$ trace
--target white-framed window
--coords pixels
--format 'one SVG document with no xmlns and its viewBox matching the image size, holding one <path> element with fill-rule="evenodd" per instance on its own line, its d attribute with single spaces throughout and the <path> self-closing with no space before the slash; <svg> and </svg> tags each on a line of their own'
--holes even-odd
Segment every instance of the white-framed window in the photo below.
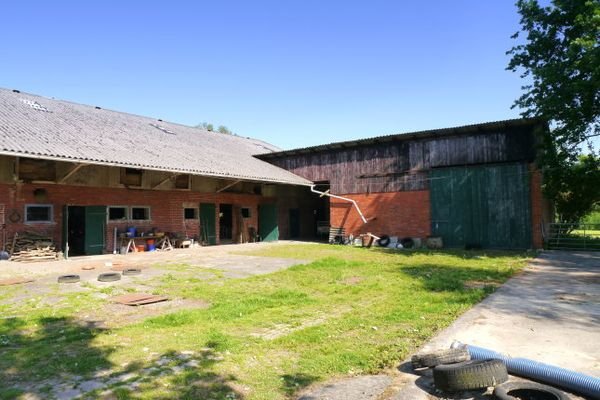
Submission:
<svg viewBox="0 0 600 400">
<path fill-rule="evenodd" d="M 46 223 L 53 222 L 53 206 L 46 204 L 26 204 L 25 207 L 25 216 L 24 221 L 27 223 Z"/>
<path fill-rule="evenodd" d="M 198 209 L 196 208 L 190 207 L 186 207 L 183 209 L 184 215 L 184 219 L 187 220 L 194 220 L 198 219 Z"/>
<path fill-rule="evenodd" d="M 130 219 L 135 221 L 146 220 L 150 220 L 151 218 L 150 207 L 146 206 L 132 206 L 130 209 Z"/>
<path fill-rule="evenodd" d="M 125 221 L 129 219 L 129 207 L 125 206 L 108 206 L 108 211 L 107 209 L 108 219 L 110 221 Z"/>
</svg>

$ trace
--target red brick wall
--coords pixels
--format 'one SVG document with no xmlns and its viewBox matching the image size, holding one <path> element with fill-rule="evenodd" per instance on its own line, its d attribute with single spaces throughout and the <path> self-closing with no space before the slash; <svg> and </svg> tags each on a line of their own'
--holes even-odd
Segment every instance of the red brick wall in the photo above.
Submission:
<svg viewBox="0 0 600 400">
<path fill-rule="evenodd" d="M 218 203 L 230 204 L 251 208 L 251 217 L 245 221 L 245 226 L 258 228 L 258 204 L 263 203 L 272 203 L 275 199 L 249 194 L 221 193 L 216 194 L 185 191 L 158 191 L 115 188 L 100 188 L 46 184 L 0 184 L 0 204 L 5 204 L 7 237 L 11 239 L 15 232 L 34 231 L 51 235 L 58 246 L 62 245 L 62 209 L 64 205 L 85 206 L 94 205 L 151 206 L 151 221 L 108 222 L 106 237 L 106 252 L 113 252 L 113 231 L 116 226 L 121 232 L 130 226 L 135 226 L 139 231 L 154 228 L 167 232 L 187 233 L 189 237 L 200 236 L 199 222 L 195 220 L 183 222 L 183 203 L 194 203 L 197 208 L 200 202 L 217 203 L 217 237 L 219 232 L 218 219 Z M 33 203 L 52 204 L 54 209 L 54 221 L 50 223 L 24 223 L 24 205 Z M 33 193 L 34 189 L 47 189 L 47 199 L 39 201 L 35 199 Z M 14 209 L 22 217 L 18 223 L 9 222 L 9 217 Z M 235 239 L 238 224 L 237 220 L 238 216 L 234 214 L 233 229 Z"/>
<path fill-rule="evenodd" d="M 331 225 L 335 227 L 344 227 L 347 234 L 357 234 L 370 232 L 376 235 L 385 234 L 402 237 L 425 237 L 430 235 L 430 204 L 429 191 L 407 191 L 403 192 L 341 195 L 356 201 L 367 220 L 367 225 L 363 223 L 358 213 L 351 203 L 341 200 L 331 198 L 330 208 L 331 212 Z"/>
<path fill-rule="evenodd" d="M 543 196 L 542 189 L 542 173 L 534 164 L 530 164 L 529 168 L 530 172 L 530 186 L 531 208 L 532 238 L 532 247 L 535 249 L 539 249 L 543 248 L 543 239 L 542 230 L 544 225 L 554 221 L 552 207 L 549 201 Z"/>
</svg>

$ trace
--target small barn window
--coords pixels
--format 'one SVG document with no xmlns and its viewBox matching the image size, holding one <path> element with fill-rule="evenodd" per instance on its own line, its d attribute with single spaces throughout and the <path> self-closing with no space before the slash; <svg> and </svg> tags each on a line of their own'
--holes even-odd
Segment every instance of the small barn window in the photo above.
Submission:
<svg viewBox="0 0 600 400">
<path fill-rule="evenodd" d="M 53 205 L 37 205 L 25 205 L 25 222 L 53 222 Z"/>
<path fill-rule="evenodd" d="M 142 186 L 142 169 L 125 168 L 121 168 L 121 184 L 129 186 Z"/>
<path fill-rule="evenodd" d="M 177 175 L 175 179 L 175 188 L 178 189 L 189 189 L 190 187 L 190 176 L 186 174 L 182 174 L 184 175 Z"/>
<path fill-rule="evenodd" d="M 251 216 L 250 208 L 244 207 L 242 208 L 241 209 L 241 214 L 242 218 L 250 218 Z"/>
<path fill-rule="evenodd" d="M 19 179 L 26 181 L 45 181 L 54 182 L 56 179 L 56 165 L 54 161 L 25 158 L 21 158 L 19 161 Z"/>
<path fill-rule="evenodd" d="M 197 208 L 184 208 L 184 219 L 189 220 L 194 220 L 198 218 Z"/>
<path fill-rule="evenodd" d="M 127 220 L 128 218 L 128 208 L 124 206 L 109 206 L 108 209 L 108 219 L 111 221 Z"/>
<path fill-rule="evenodd" d="M 150 207 L 131 207 L 131 219 L 134 220 L 150 220 Z"/>
</svg>

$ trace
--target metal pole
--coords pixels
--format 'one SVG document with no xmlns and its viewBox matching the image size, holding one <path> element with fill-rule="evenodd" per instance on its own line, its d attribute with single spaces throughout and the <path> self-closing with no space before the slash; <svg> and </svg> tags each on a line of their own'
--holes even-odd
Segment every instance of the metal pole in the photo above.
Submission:
<svg viewBox="0 0 600 400">
<path fill-rule="evenodd" d="M 356 209 L 364 224 L 368 222 L 361 211 L 355 200 L 335 195 L 329 193 L 329 191 L 323 192 L 316 190 L 315 187 L 317 185 L 311 185 L 311 192 L 316 193 L 322 196 L 326 196 L 331 197 L 350 202 Z"/>
</svg>

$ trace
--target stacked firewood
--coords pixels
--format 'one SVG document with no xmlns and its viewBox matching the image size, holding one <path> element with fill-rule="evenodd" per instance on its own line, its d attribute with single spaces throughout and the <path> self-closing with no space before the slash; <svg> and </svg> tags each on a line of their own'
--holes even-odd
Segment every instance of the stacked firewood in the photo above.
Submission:
<svg viewBox="0 0 600 400">
<path fill-rule="evenodd" d="M 56 249 L 56 248 L 51 237 L 31 232 L 23 232 L 25 233 L 16 234 L 12 241 L 10 251 L 11 256 L 10 260 L 20 262 L 50 261 L 62 258 L 62 253 Z"/>
</svg>

